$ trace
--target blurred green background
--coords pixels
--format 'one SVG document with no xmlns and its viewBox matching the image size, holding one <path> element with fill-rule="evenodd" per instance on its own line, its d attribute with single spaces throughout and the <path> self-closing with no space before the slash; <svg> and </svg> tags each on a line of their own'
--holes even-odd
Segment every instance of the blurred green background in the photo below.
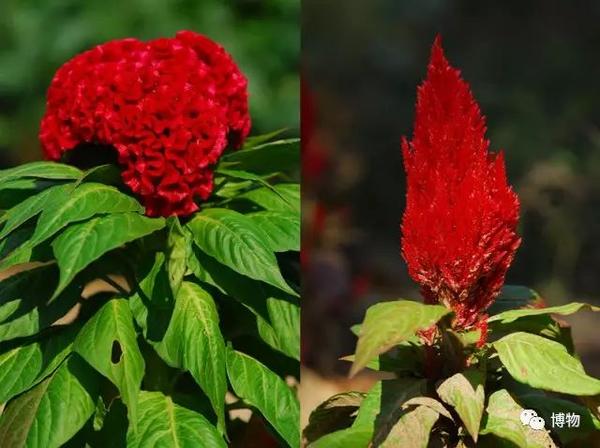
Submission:
<svg viewBox="0 0 600 448">
<path fill-rule="evenodd" d="M 300 13 L 300 2 L 296 0 L 54 0 L 0 0 L 0 166 L 11 166 L 22 162 L 42 158 L 37 138 L 39 120 L 43 114 L 46 90 L 54 73 L 60 65 L 78 53 L 108 40 L 129 37 L 144 39 L 173 36 L 177 30 L 189 29 L 206 35 L 222 44 L 232 55 L 249 80 L 251 114 L 253 121 L 253 135 L 284 127 L 294 130 L 299 129 L 299 78 L 298 74 L 300 43 L 299 17 Z"/>
<path fill-rule="evenodd" d="M 347 367 L 335 360 L 353 351 L 355 340 L 346 328 L 362 319 L 366 306 L 383 298 L 420 297 L 400 255 L 400 221 L 404 209 L 405 179 L 400 149 L 401 135 L 412 135 L 416 87 L 424 78 L 431 45 L 436 33 L 441 33 L 448 60 L 462 71 L 487 119 L 491 150 L 504 149 L 510 181 L 520 196 L 522 244 L 507 277 L 508 284 L 523 284 L 537 289 L 551 306 L 577 300 L 600 304 L 600 1 L 535 0 L 491 2 L 428 0 L 303 0 L 303 70 L 314 106 L 312 145 L 329 161 L 327 171 L 310 182 L 304 179 L 305 229 L 313 229 L 315 218 L 324 221 L 318 237 L 311 235 L 311 260 L 305 278 L 303 348 L 307 364 L 323 372 L 342 371 Z M 576 343 L 589 371 L 600 377 L 600 314 L 584 313 L 566 320 L 574 323 Z"/>
</svg>

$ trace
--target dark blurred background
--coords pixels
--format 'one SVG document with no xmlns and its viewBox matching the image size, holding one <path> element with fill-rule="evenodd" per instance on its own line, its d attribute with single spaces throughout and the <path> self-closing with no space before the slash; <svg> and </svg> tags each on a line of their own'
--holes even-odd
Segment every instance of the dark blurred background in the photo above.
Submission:
<svg viewBox="0 0 600 448">
<path fill-rule="evenodd" d="M 41 158 L 37 137 L 39 121 L 43 114 L 46 90 L 57 68 L 76 54 L 108 40 L 129 37 L 144 39 L 173 36 L 177 30 L 189 29 L 206 35 L 222 44 L 232 55 L 249 80 L 251 113 L 253 120 L 253 134 L 262 133 L 285 127 L 297 130 L 299 121 L 299 67 L 300 31 L 299 27 L 300 1 L 286 0 L 53 0 L 0 0 L 0 168 Z"/>
<path fill-rule="evenodd" d="M 400 149 L 400 136 L 412 134 L 416 88 L 425 76 L 430 47 L 437 32 L 441 34 L 448 59 L 461 70 L 487 118 L 491 150 L 504 149 L 510 182 L 519 194 L 522 203 L 520 229 L 523 240 L 506 283 L 527 285 L 539 291 L 550 306 L 577 300 L 600 304 L 600 2 L 591 1 L 513 1 L 491 2 L 427 0 L 304 0 L 302 24 L 304 169 L 303 174 L 303 246 L 305 265 L 303 315 L 303 353 L 305 365 L 323 376 L 347 373 L 348 365 L 335 359 L 353 352 L 355 341 L 347 327 L 362 320 L 366 307 L 383 298 L 419 297 L 414 283 L 409 279 L 400 251 L 400 221 L 404 209 L 405 179 Z M 589 373 L 600 376 L 600 316 L 585 312 L 566 319 L 573 324 L 577 348 Z"/>
</svg>

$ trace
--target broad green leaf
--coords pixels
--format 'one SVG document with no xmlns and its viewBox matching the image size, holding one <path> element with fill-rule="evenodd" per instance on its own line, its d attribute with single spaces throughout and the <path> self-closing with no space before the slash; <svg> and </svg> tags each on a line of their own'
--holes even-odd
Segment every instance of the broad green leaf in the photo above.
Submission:
<svg viewBox="0 0 600 448">
<path fill-rule="evenodd" d="M 53 374 L 33 388 L 9 402 L 0 419 L 0 446 L 14 448 L 58 448 L 74 436 L 93 414 L 98 393 L 98 387 L 97 378 L 93 370 L 77 357 L 69 357 Z"/>
<path fill-rule="evenodd" d="M 187 269 L 187 262 L 192 250 L 192 239 L 190 233 L 182 227 L 177 217 L 172 217 L 167 220 L 168 233 L 167 242 L 168 246 L 166 259 L 170 285 L 174 296 L 176 296 L 180 287 Z"/>
<path fill-rule="evenodd" d="M 594 306 L 589 304 L 577 302 L 573 302 L 565 305 L 543 308 L 509 310 L 493 316 L 488 319 L 488 322 L 500 321 L 503 323 L 510 323 L 522 317 L 532 316 L 537 315 L 552 314 L 569 315 L 579 311 L 584 308 L 585 308 L 591 311 L 600 311 L 600 307 Z"/>
<path fill-rule="evenodd" d="M 71 225 L 53 241 L 52 247 L 60 269 L 60 279 L 59 284 L 53 295 L 53 299 L 69 284 L 76 274 L 107 252 L 129 242 L 154 232 L 164 227 L 165 221 L 161 218 L 154 219 L 145 217 L 136 213 L 122 213 L 94 218 L 84 223 Z"/>
<path fill-rule="evenodd" d="M 170 324 L 162 341 L 154 345 L 157 351 L 166 362 L 174 367 L 181 367 L 189 371 L 208 397 L 218 418 L 218 426 L 224 432 L 225 428 L 224 413 L 224 403 L 227 386 L 226 378 L 225 343 L 219 327 L 219 318 L 215 303 L 210 295 L 198 285 L 188 282 L 183 282 L 175 303 L 175 307 Z"/>
<path fill-rule="evenodd" d="M 428 328 L 435 324 L 444 316 L 450 313 L 449 309 L 439 305 L 427 305 L 416 302 L 402 300 L 402 301 L 383 302 L 373 305 L 367 310 L 364 322 L 362 323 L 355 356 L 355 361 L 350 371 L 351 377 L 365 367 L 371 360 L 414 335 L 417 330 Z"/>
<path fill-rule="evenodd" d="M 135 330 L 132 315 L 126 300 L 115 298 L 104 304 L 83 327 L 75 339 L 73 349 L 80 355 L 93 367 L 116 385 L 124 402 L 128 408 L 131 421 L 137 421 L 137 399 L 145 369 L 144 360 L 137 343 Z"/>
<path fill-rule="evenodd" d="M 149 392 L 141 391 L 138 399 L 139 407 L 139 416 L 137 422 L 137 432 L 130 427 L 127 436 L 127 447 L 132 448 L 144 448 L 148 447 L 161 448 L 226 448 L 226 445 L 214 426 L 202 415 L 174 403 L 171 398 L 159 392 Z"/>
<path fill-rule="evenodd" d="M 270 249 L 275 252 L 296 251 L 300 251 L 300 219 L 299 215 L 292 214 L 278 211 L 263 211 L 246 215 L 258 226 L 264 230 L 267 236 Z"/>
<path fill-rule="evenodd" d="M 19 337 L 30 336 L 50 326 L 68 312 L 79 300 L 83 286 L 74 283 L 62 293 L 56 301 L 49 303 L 49 291 L 56 285 L 58 274 L 56 265 L 48 265 L 21 272 L 0 281 L 0 341 L 5 341 Z"/>
<path fill-rule="evenodd" d="M 300 359 L 300 308 L 297 303 L 274 297 L 267 297 L 266 302 L 269 318 L 268 322 L 257 315 L 257 325 L 259 334 L 264 341 L 277 350 L 299 361 Z"/>
<path fill-rule="evenodd" d="M 299 404 L 295 395 L 282 379 L 258 361 L 247 355 L 229 348 L 227 352 L 227 373 L 234 392 L 239 397 L 247 403 L 257 408 L 266 419 L 292 448 L 300 447 L 299 420 Z"/>
<path fill-rule="evenodd" d="M 266 210 L 271 211 L 278 211 L 300 215 L 300 184 L 277 184 L 272 186 L 276 191 L 270 188 L 263 187 L 246 192 L 238 196 L 238 198 L 248 200 L 255 203 Z"/>
<path fill-rule="evenodd" d="M 498 314 L 505 311 L 533 306 L 541 300 L 540 296 L 533 290 L 527 287 L 518 285 L 504 285 L 502 288 L 500 293 L 487 312 L 491 316 Z"/>
<path fill-rule="evenodd" d="M 352 427 L 328 434 L 322 437 L 308 446 L 308 448 L 368 448 L 373 433 L 367 428 L 358 428 Z"/>
<path fill-rule="evenodd" d="M 235 168 L 244 170 L 259 174 L 298 170 L 300 163 L 300 143 L 299 139 L 286 139 L 261 144 L 249 149 L 244 149 L 226 154 L 222 157 L 222 164 L 236 162 Z"/>
<path fill-rule="evenodd" d="M 63 197 L 64 192 L 74 187 L 71 185 L 59 185 L 47 189 L 29 198 L 10 209 L 0 218 L 0 222 L 5 222 L 0 234 L 0 238 L 3 238 L 20 226 L 41 212 L 46 207 L 53 196 Z"/>
<path fill-rule="evenodd" d="M 600 380 L 587 375 L 579 360 L 570 355 L 563 345 L 540 336 L 522 332 L 518 332 L 506 336 L 493 343 L 502 363 L 514 379 L 535 388 L 568 394 L 579 395 L 593 395 L 600 394 Z"/>
<path fill-rule="evenodd" d="M 413 409 L 403 412 L 400 416 L 398 420 L 389 431 L 384 434 L 377 436 L 374 440 L 374 445 L 383 448 L 395 448 L 399 447 L 408 448 L 428 448 L 430 433 L 439 416 L 437 412 L 430 407 L 421 405 Z"/>
<path fill-rule="evenodd" d="M 303 431 L 303 435 L 307 442 L 310 443 L 327 434 L 346 428 L 350 427 L 354 420 L 354 416 L 366 394 L 359 392 L 346 392 L 334 395 L 318 406 L 310 415 L 308 424 Z"/>
<path fill-rule="evenodd" d="M 111 186 L 95 183 L 85 183 L 71 190 L 64 190 L 64 196 L 53 196 L 47 206 L 42 212 L 37 223 L 36 230 L 31 241 L 31 245 L 39 244 L 50 237 L 70 223 L 86 220 L 96 215 L 110 213 L 143 212 L 143 207 L 132 197 L 128 196 Z"/>
<path fill-rule="evenodd" d="M 361 404 L 358 414 L 353 424 L 353 427 L 369 428 L 372 434 L 380 431 L 385 427 L 390 428 L 395 422 L 395 412 L 401 409 L 403 404 L 412 399 L 423 395 L 426 391 L 426 381 L 422 379 L 408 378 L 400 378 L 393 380 L 385 380 L 377 382 L 369 391 L 367 395 Z"/>
<path fill-rule="evenodd" d="M 68 331 L 60 334 L 56 334 L 41 342 L 35 342 L 17 346 L 0 355 L 0 403 L 4 403 L 15 396 L 25 391 L 37 382 L 43 379 L 57 368 L 70 352 L 72 332 Z"/>
<path fill-rule="evenodd" d="M 526 408 L 535 410 L 537 414 L 545 419 L 547 428 L 552 428 L 552 431 L 557 434 L 561 442 L 565 445 L 574 440 L 583 437 L 592 432 L 600 431 L 600 421 L 585 407 L 574 402 L 558 398 L 535 394 L 519 396 L 519 400 Z M 570 427 L 566 424 L 561 428 L 557 426 L 552 427 L 552 414 L 559 413 L 573 413 L 580 416 L 580 423 L 579 427 Z"/>
<path fill-rule="evenodd" d="M 196 215 L 187 225 L 192 233 L 195 243 L 201 250 L 221 263 L 248 277 L 265 282 L 292 294 L 297 295 L 285 281 L 282 276 L 274 254 L 270 249 L 265 233 L 259 228 L 247 217 L 232 210 L 214 208 L 205 210 Z"/>
<path fill-rule="evenodd" d="M 30 198 L 49 188 L 67 183 L 69 181 L 61 181 L 43 180 L 31 178 L 20 178 L 0 184 L 0 209 L 7 211 Z M 0 218 L 0 222 L 4 222 L 2 218 Z"/>
<path fill-rule="evenodd" d="M 453 406 L 464 424 L 475 443 L 477 440 L 484 407 L 485 394 L 484 390 L 485 376 L 482 371 L 471 369 L 461 373 L 458 373 L 447 379 L 437 387 L 437 392 L 440 398 L 449 405 Z"/>
<path fill-rule="evenodd" d="M 60 179 L 66 180 L 73 179 L 77 179 L 83 174 L 80 170 L 72 166 L 53 162 L 40 161 L 21 165 L 10 169 L 0 170 L 0 186 L 4 183 L 15 179 L 22 178 Z"/>
<path fill-rule="evenodd" d="M 535 430 L 521 423 L 520 419 L 520 415 L 523 409 L 504 388 L 495 392 L 490 396 L 486 412 L 486 416 L 482 423 L 481 435 L 491 434 L 520 448 L 556 448 L 556 446 L 546 431 Z"/>
<path fill-rule="evenodd" d="M 406 409 L 412 406 L 425 406 L 430 408 L 435 411 L 442 416 L 447 418 L 452 421 L 454 421 L 454 419 L 448 410 L 444 406 L 441 402 L 433 398 L 424 396 L 421 396 L 410 399 L 403 403 L 402 408 Z"/>
<path fill-rule="evenodd" d="M 273 348 L 299 361 L 300 353 L 300 306 L 277 289 L 239 274 L 198 250 L 195 250 L 189 263 L 198 279 L 215 287 L 225 294 L 235 299 L 256 315 L 257 329 L 260 337 Z"/>
</svg>

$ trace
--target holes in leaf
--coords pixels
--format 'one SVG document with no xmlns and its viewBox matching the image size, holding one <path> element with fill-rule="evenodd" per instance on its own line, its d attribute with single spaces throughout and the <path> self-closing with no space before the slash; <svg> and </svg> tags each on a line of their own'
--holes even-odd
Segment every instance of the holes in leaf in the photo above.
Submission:
<svg viewBox="0 0 600 448">
<path fill-rule="evenodd" d="M 122 349 L 120 343 L 116 340 L 114 340 L 112 346 L 111 356 L 111 360 L 113 364 L 118 364 L 120 361 L 122 357 Z"/>
</svg>

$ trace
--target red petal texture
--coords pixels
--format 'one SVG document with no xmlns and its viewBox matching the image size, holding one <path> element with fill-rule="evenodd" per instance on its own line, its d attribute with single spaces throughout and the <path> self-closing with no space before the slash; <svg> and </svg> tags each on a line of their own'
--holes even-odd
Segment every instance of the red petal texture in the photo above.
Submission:
<svg viewBox="0 0 600 448">
<path fill-rule="evenodd" d="M 207 199 L 213 188 L 212 166 L 217 162 L 228 142 L 239 147 L 249 132 L 251 123 L 248 111 L 247 81 L 231 57 L 220 45 L 201 35 L 190 31 L 181 31 L 173 38 L 163 38 L 145 42 L 133 39 L 111 41 L 76 56 L 67 62 L 57 71 L 48 90 L 46 112 L 41 123 L 40 138 L 45 158 L 58 161 L 65 153 L 84 143 L 112 145 L 118 152 L 124 182 L 140 197 L 146 208 L 146 213 L 151 216 L 187 215 L 197 210 L 196 198 Z"/>
<path fill-rule="evenodd" d="M 409 275 L 419 284 L 426 303 L 441 303 L 455 311 L 454 327 L 463 329 L 479 324 L 485 317 L 484 313 L 497 296 L 520 241 L 516 231 L 519 214 L 519 198 L 507 183 L 503 154 L 488 152 L 489 142 L 485 137 L 485 121 L 467 83 L 462 79 L 458 70 L 450 66 L 441 46 L 441 41 L 438 36 L 433 45 L 426 80 L 418 87 L 413 141 L 403 138 L 402 148 L 407 180 L 407 203 L 402 223 L 402 254 L 408 265 Z"/>
</svg>

